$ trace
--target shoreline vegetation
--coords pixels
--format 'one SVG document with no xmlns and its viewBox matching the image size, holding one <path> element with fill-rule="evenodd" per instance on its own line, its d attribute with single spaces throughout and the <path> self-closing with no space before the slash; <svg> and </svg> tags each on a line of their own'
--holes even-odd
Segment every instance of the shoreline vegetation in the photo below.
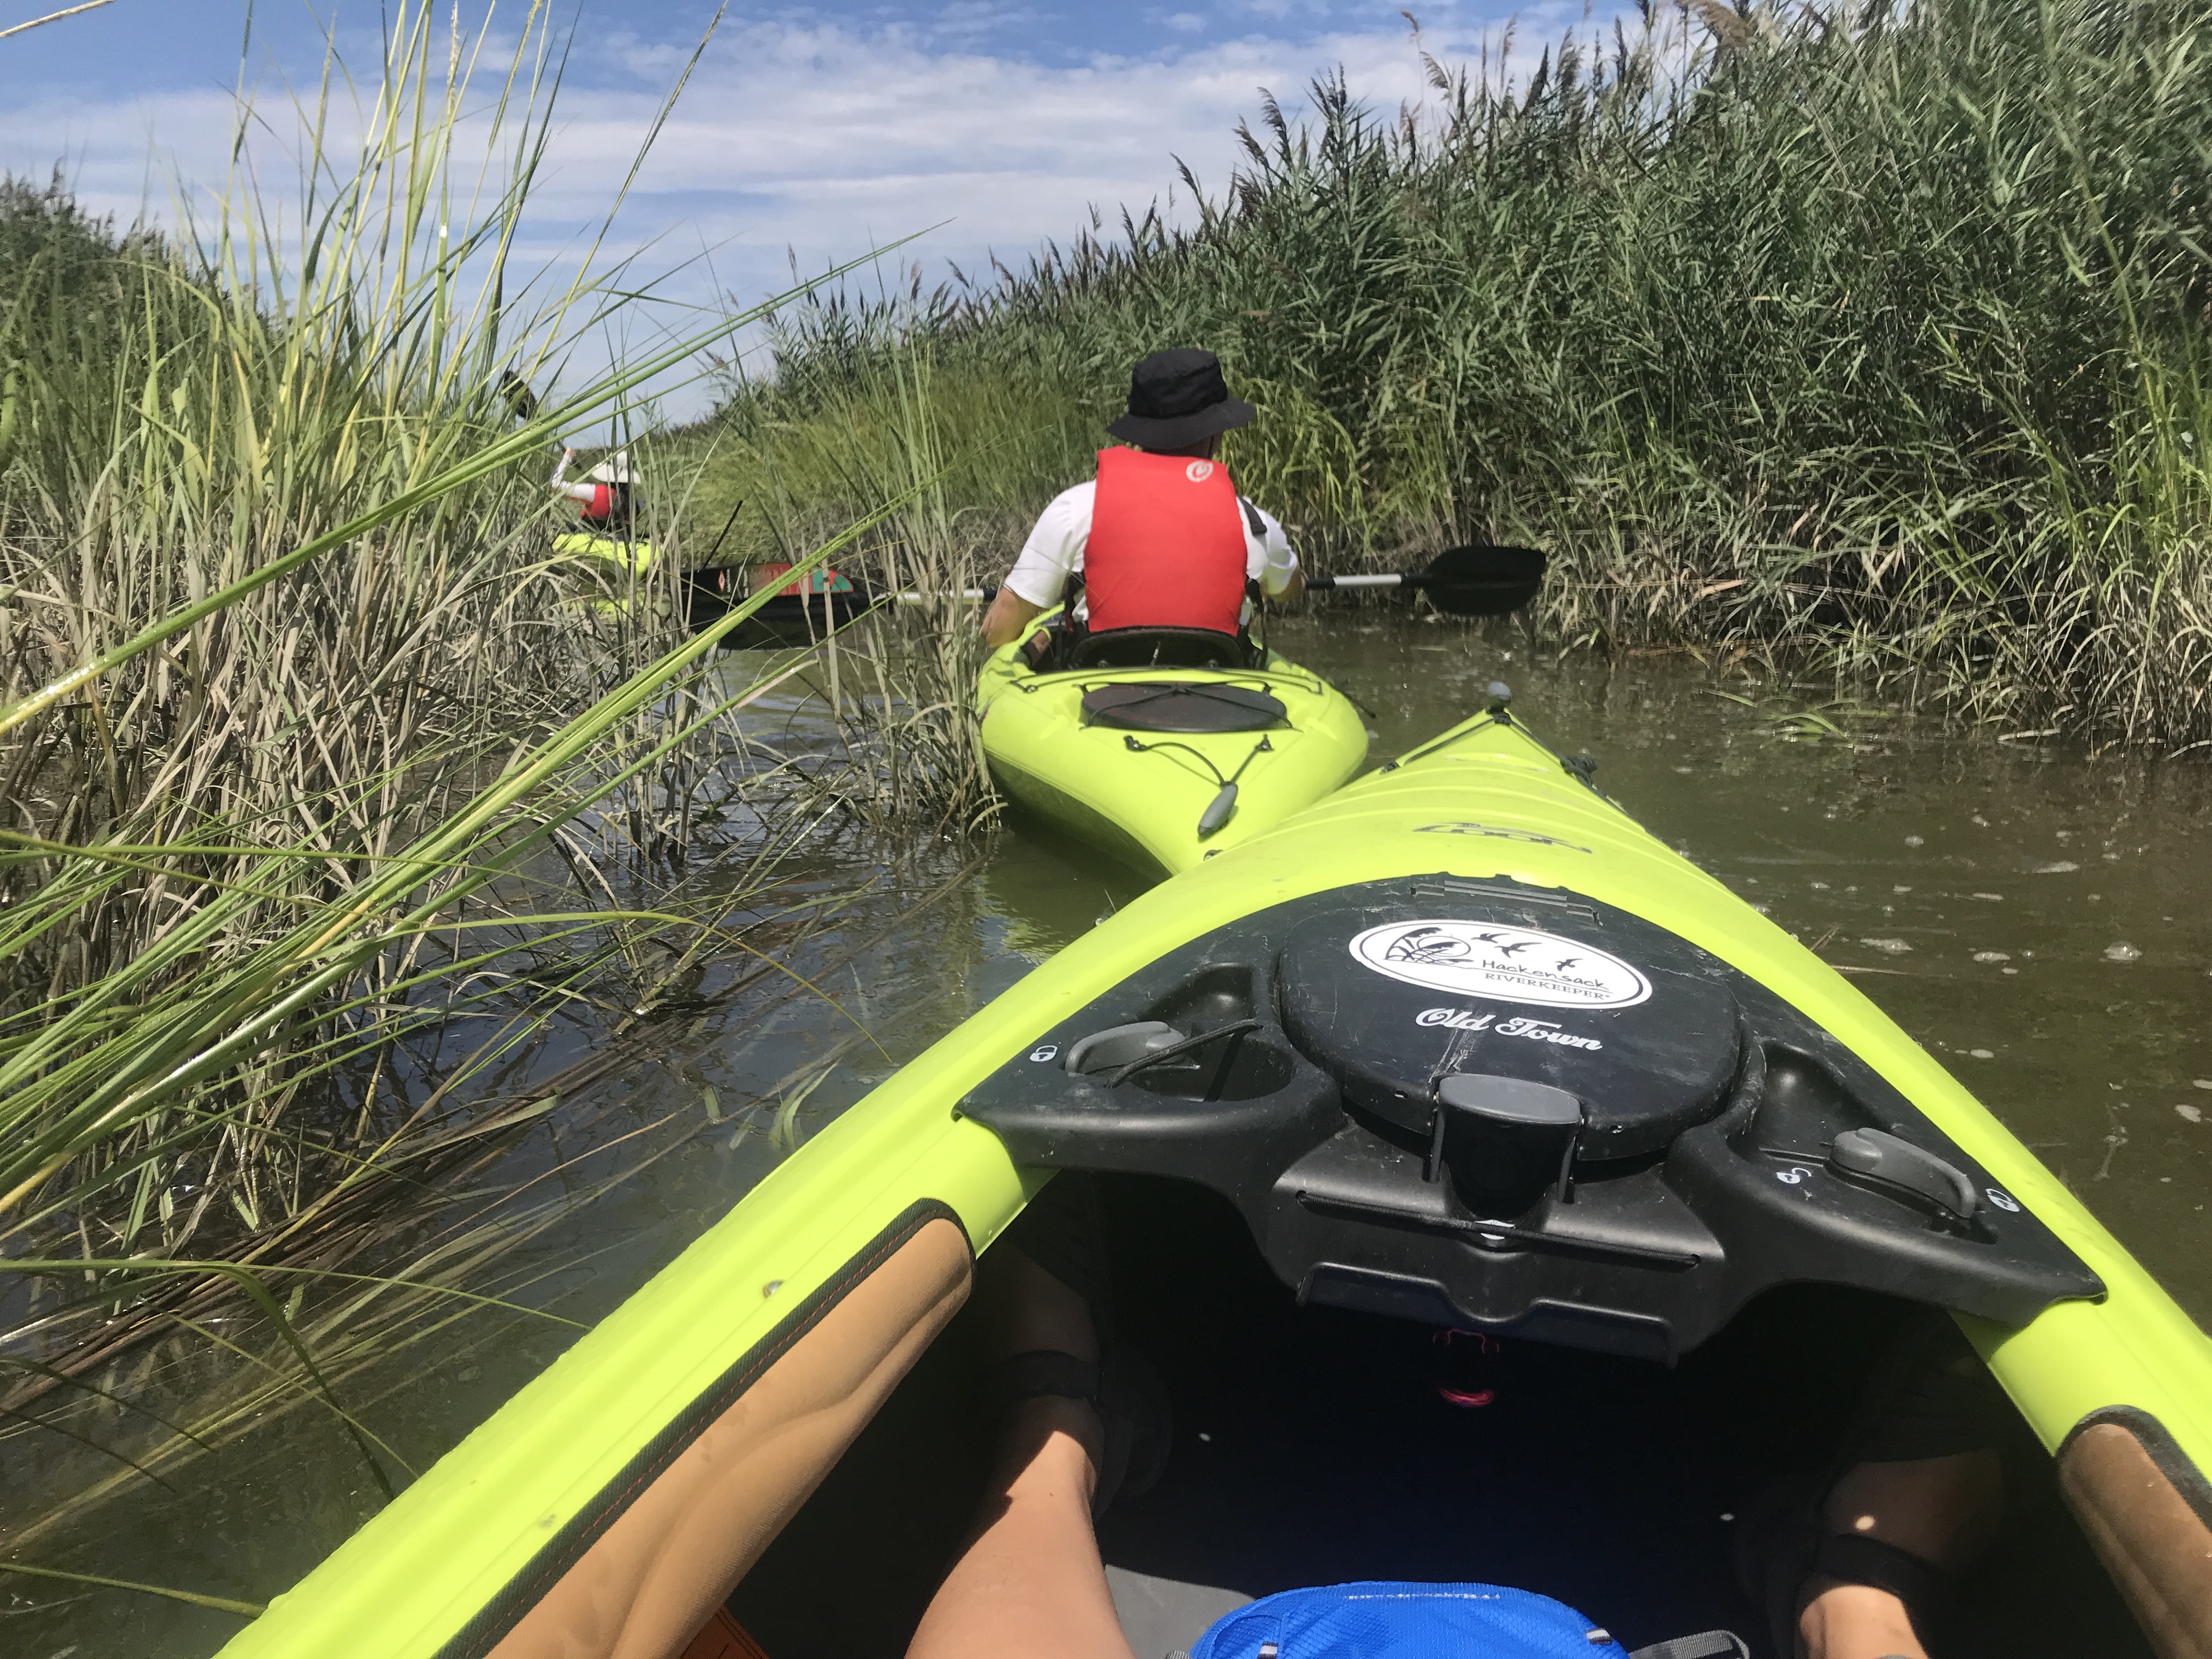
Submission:
<svg viewBox="0 0 2212 1659">
<path fill-rule="evenodd" d="M 1749 645 L 2007 731 L 2185 750 L 2212 743 L 2212 497 L 2203 459 L 2212 208 L 2212 11 L 2131 0 L 1942 0 L 1789 8 L 1650 5 L 1606 42 L 1555 46 L 1533 74 L 1430 64 L 1427 107 L 1390 118 L 1360 107 L 1334 77 L 1316 83 L 1307 124 L 1267 103 L 1225 188 L 1182 174 L 1195 225 L 1123 211 L 1117 236 L 1100 216 L 1023 265 L 925 290 L 919 265 L 872 301 L 820 290 L 780 313 L 774 373 L 731 380 L 715 418 L 665 443 L 672 455 L 713 450 L 693 498 L 702 522 L 746 502 L 733 544 L 769 557 L 875 498 L 915 435 L 952 459 L 941 514 L 983 577 L 1001 574 L 1043 500 L 1087 473 L 1134 357 L 1170 343 L 1213 348 L 1262 419 L 1227 441 L 1240 484 L 1285 517 L 1320 568 L 1403 564 L 1455 539 L 1535 543 L 1553 562 L 1539 625 L 1566 647 Z"/>
<path fill-rule="evenodd" d="M 644 386 L 752 319 L 741 313 L 596 374 L 572 372 L 578 350 L 652 295 L 620 263 L 533 277 L 511 268 L 559 89 L 561 40 L 537 8 L 517 36 L 413 5 L 388 14 L 384 58 L 356 87 L 333 48 L 319 91 L 285 114 L 303 139 L 298 179 L 269 193 L 254 172 L 259 112 L 241 92 L 234 176 L 168 232 L 121 231 L 79 210 L 64 186 L 0 181 L 0 1454 L 9 1471 L 0 1570 L 92 1574 L 100 1506 L 169 1485 L 185 1462 L 302 1411 L 323 1413 L 349 1449 L 343 1487 L 372 1507 L 415 1473 L 362 1415 L 410 1347 L 465 1317 L 538 1326 L 541 1345 L 574 1323 L 539 1304 L 575 1260 L 529 1247 L 556 1219 L 653 1164 L 685 1121 L 592 1133 L 611 1107 L 590 1090 L 610 1063 L 737 999 L 763 1010 L 808 988 L 796 965 L 836 959 L 839 917 L 874 885 L 904 879 L 896 852 L 872 877 L 824 858 L 825 831 L 885 840 L 914 803 L 876 789 L 867 688 L 843 701 L 859 738 L 775 740 L 744 712 L 800 702 L 822 675 L 808 647 L 716 666 L 716 647 L 750 606 L 696 634 L 686 628 L 673 475 L 637 529 L 653 559 L 564 555 L 546 480 L 562 434 L 635 419 Z M 901 503 L 896 491 L 794 554 L 800 575 L 839 556 Z M 778 1121 L 785 1152 L 799 1139 L 793 1102 Z"/>
</svg>

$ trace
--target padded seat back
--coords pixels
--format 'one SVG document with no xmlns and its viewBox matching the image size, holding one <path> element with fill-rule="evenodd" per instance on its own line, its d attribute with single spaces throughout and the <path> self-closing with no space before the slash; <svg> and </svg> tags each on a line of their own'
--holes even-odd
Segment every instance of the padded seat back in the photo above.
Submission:
<svg viewBox="0 0 2212 1659">
<path fill-rule="evenodd" d="M 1073 643 L 1067 659 L 1070 668 L 1102 667 L 1206 667 L 1238 669 L 1253 666 L 1254 647 L 1243 637 L 1206 629 L 1169 627 L 1135 627 L 1086 633 Z"/>
</svg>

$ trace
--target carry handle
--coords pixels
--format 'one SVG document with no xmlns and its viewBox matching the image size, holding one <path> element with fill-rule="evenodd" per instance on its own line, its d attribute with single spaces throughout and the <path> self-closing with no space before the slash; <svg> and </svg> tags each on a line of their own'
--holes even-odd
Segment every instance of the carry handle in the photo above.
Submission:
<svg viewBox="0 0 2212 1659">
<path fill-rule="evenodd" d="M 1727 1630 L 1714 1630 L 1659 1643 L 1632 1651 L 1628 1659 L 1752 1659 L 1751 1650 L 1740 1637 Z"/>
</svg>

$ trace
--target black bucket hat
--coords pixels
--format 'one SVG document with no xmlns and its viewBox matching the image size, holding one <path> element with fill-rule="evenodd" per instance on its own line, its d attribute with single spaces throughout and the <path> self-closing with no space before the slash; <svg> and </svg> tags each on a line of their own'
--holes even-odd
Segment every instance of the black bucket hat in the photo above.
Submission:
<svg viewBox="0 0 2212 1659">
<path fill-rule="evenodd" d="M 1118 438 L 1150 449 L 1179 449 L 1250 422 L 1257 415 L 1254 406 L 1230 395 L 1217 356 L 1197 349 L 1176 349 L 1150 354 L 1133 368 L 1127 412 L 1108 424 L 1107 432 Z"/>
</svg>

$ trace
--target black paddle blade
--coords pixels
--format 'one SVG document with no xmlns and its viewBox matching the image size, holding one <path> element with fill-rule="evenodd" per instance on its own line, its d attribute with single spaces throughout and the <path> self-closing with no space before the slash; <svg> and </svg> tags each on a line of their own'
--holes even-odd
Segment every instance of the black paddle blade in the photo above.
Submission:
<svg viewBox="0 0 2212 1659">
<path fill-rule="evenodd" d="M 1466 545 L 1446 550 L 1420 572 L 1407 574 L 1404 585 L 1424 591 L 1437 610 L 1451 615 L 1468 617 L 1506 615 L 1528 604 L 1540 591 L 1547 561 L 1545 552 L 1535 549 L 1503 545 Z"/>
</svg>

